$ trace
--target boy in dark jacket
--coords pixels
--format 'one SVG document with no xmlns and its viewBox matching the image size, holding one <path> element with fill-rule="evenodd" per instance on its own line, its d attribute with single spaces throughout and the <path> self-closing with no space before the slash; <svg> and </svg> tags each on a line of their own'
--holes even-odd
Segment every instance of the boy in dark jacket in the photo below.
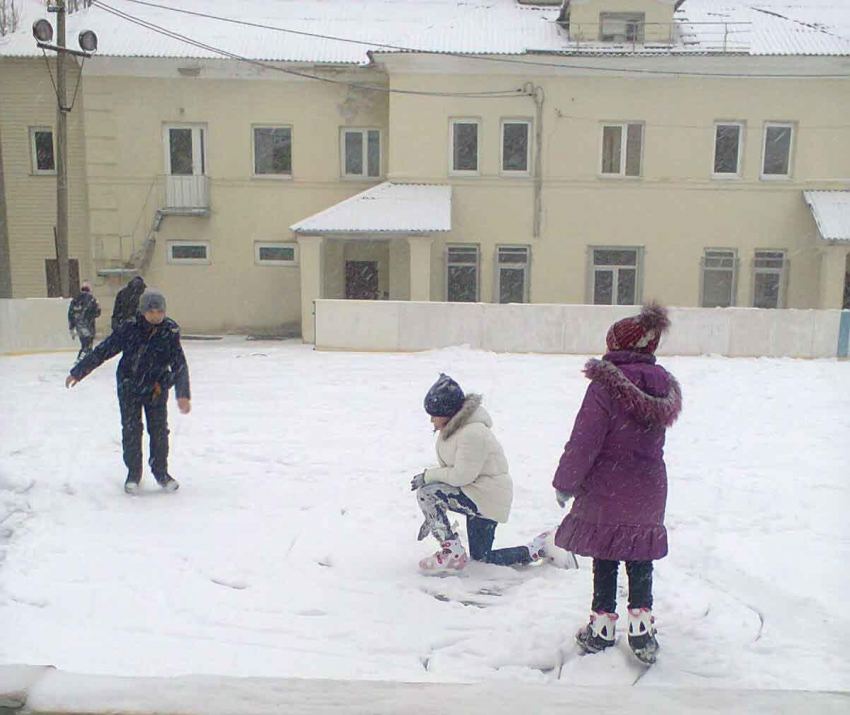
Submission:
<svg viewBox="0 0 850 715">
<path fill-rule="evenodd" d="M 117 330 L 122 324 L 135 318 L 138 309 L 140 297 L 146 289 L 146 284 L 141 276 L 137 276 L 130 280 L 126 287 L 120 290 L 116 296 L 111 323 L 111 327 L 113 331 Z"/>
<path fill-rule="evenodd" d="M 158 290 L 148 289 L 141 295 L 137 320 L 124 323 L 72 369 L 66 380 L 66 387 L 72 387 L 100 365 L 119 353 L 123 353 L 116 372 L 122 427 L 123 458 L 128 470 L 124 491 L 131 494 L 137 493 L 142 475 L 142 413 L 144 409 L 150 441 L 149 465 L 158 484 L 169 491 L 176 491 L 180 484 L 167 473 L 168 442 L 167 403 L 169 388 L 174 385 L 180 412 L 187 415 L 191 409 L 188 367 L 180 342 L 180 327 L 166 315 L 165 297 Z"/>
<path fill-rule="evenodd" d="M 78 362 L 92 352 L 92 346 L 95 334 L 95 321 L 101 314 L 101 308 L 91 292 L 91 285 L 85 280 L 81 286 L 80 293 L 69 303 L 68 318 L 68 324 L 72 339 L 79 337 L 81 344 L 81 348 L 75 361 Z"/>
</svg>

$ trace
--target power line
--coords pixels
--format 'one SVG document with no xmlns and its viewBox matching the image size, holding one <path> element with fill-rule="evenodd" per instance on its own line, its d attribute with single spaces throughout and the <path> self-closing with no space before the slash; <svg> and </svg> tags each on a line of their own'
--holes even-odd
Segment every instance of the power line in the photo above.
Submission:
<svg viewBox="0 0 850 715">
<path fill-rule="evenodd" d="M 113 8 L 98 0 L 94 0 L 94 5 L 122 19 L 157 33 L 224 57 L 279 72 L 317 81 L 379 92 L 412 95 L 460 98 L 504 98 L 529 96 L 529 92 L 523 88 L 508 90 L 473 92 L 433 92 L 417 90 L 404 90 L 335 79 L 277 66 L 259 60 L 255 60 L 215 47 Z"/>
<path fill-rule="evenodd" d="M 641 68 L 603 67 L 570 63 L 554 63 L 504 57 L 497 57 L 446 51 L 426 50 L 403 46 L 335 36 L 258 23 L 172 7 L 144 0 L 124 0 L 132 3 L 182 14 L 265 30 L 285 33 L 313 38 L 392 50 L 408 53 L 454 57 L 469 60 L 563 69 L 577 69 L 598 72 L 610 72 L 624 74 L 636 74 L 724 78 L 744 78 L 813 79 L 817 78 L 828 79 L 850 78 L 850 73 L 828 74 L 740 73 L 729 72 L 725 73 L 692 71 L 658 70 Z M 112 10 L 99 0 L 94 0 L 93 4 L 107 10 Z"/>
</svg>

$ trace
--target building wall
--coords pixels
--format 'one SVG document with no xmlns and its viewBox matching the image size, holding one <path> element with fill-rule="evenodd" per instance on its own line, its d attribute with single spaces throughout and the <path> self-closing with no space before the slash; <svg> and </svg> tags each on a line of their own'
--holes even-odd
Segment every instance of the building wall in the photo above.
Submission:
<svg viewBox="0 0 850 715">
<path fill-rule="evenodd" d="M 43 59 L 24 59 L 0 57 L 0 139 L 3 143 L 2 149 L 11 272 L 12 294 L 13 298 L 47 297 L 45 261 L 56 257 L 53 229 L 56 224 L 56 174 L 34 174 L 30 137 L 30 127 L 50 127 L 54 132 L 54 157 L 57 101 L 50 75 Z M 84 92 L 81 86 L 72 112 L 68 114 L 67 127 L 68 213 L 69 257 L 79 261 L 81 279 L 91 278 L 93 274 L 87 220 L 85 145 L 82 121 L 84 109 Z M 78 70 L 74 62 L 68 62 L 67 97 L 69 104 L 77 84 Z M 55 62 L 50 60 L 50 69 L 55 79 Z"/>
<path fill-rule="evenodd" d="M 695 306 L 699 302 L 700 262 L 704 248 L 736 248 L 739 260 L 737 305 L 752 305 L 753 252 L 757 249 L 784 249 L 790 264 L 787 307 L 818 308 L 822 243 L 801 192 L 806 188 L 846 189 L 850 170 L 850 128 L 844 118 L 850 113 L 850 95 L 846 81 L 791 79 L 751 80 L 593 76 L 541 77 L 436 74 L 393 72 L 391 86 L 448 92 L 503 90 L 522 86 L 529 79 L 544 88 L 542 234 L 533 238 L 533 177 L 507 178 L 499 173 L 500 120 L 536 116 L 530 97 L 479 99 L 392 95 L 390 177 L 399 180 L 453 183 L 453 230 L 444 240 L 435 241 L 435 267 L 443 263 L 445 242 L 470 242 L 481 244 L 481 300 L 492 300 L 495 247 L 502 242 L 532 246 L 531 298 L 535 302 L 581 303 L 589 299 L 588 246 L 642 246 L 645 250 L 644 296 L 655 295 L 672 305 Z M 644 121 L 643 169 L 641 178 L 601 177 L 601 122 Z M 768 180 L 759 179 L 765 121 L 795 122 L 791 179 Z M 449 122 L 451 117 L 479 119 L 480 175 L 470 178 L 452 176 L 449 170 Z M 741 179 L 725 180 L 712 178 L 714 121 L 745 122 Z M 445 297 L 445 270 L 435 270 L 431 293 L 437 300 Z"/>
<path fill-rule="evenodd" d="M 156 209 L 163 205 L 166 154 L 162 129 L 167 123 L 202 124 L 206 127 L 206 166 L 210 187 L 210 216 L 165 216 L 157 236 L 152 260 L 144 275 L 146 282 L 167 291 L 170 313 L 186 330 L 213 332 L 269 331 L 298 325 L 301 317 L 299 267 L 256 265 L 255 242 L 295 242 L 288 226 L 374 185 L 378 180 L 362 181 L 341 178 L 340 127 L 378 127 L 384 131 L 383 142 L 388 143 L 386 95 L 351 91 L 347 85 L 297 81 L 273 72 L 227 78 L 226 71 L 203 68 L 199 77 L 180 77 L 176 63 L 159 65 L 161 77 L 95 74 L 87 79 L 87 129 L 89 133 L 92 235 L 105 256 L 111 254 L 123 235 L 125 244 L 142 245 Z M 252 125 L 292 125 L 292 179 L 253 177 Z M 211 261 L 208 265 L 175 264 L 168 261 L 168 244 L 175 241 L 208 241 Z M 126 276 L 109 280 L 119 288 Z"/>
</svg>

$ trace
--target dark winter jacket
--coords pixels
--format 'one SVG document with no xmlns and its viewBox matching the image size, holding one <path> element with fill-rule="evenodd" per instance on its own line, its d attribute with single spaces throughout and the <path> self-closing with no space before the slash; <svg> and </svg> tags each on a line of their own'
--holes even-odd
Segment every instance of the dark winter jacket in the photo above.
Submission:
<svg viewBox="0 0 850 715">
<path fill-rule="evenodd" d="M 180 328 L 174 321 L 167 318 L 159 325 L 155 326 L 147 322 L 142 314 L 138 314 L 135 321 L 126 322 L 103 341 L 71 370 L 71 376 L 78 380 L 82 379 L 96 368 L 119 353 L 123 353 L 116 372 L 119 391 L 127 391 L 144 401 L 150 403 L 167 398 L 168 388 L 175 386 L 177 398 L 190 398 L 190 388 L 188 367 L 180 341 Z"/>
<path fill-rule="evenodd" d="M 139 299 L 146 287 L 144 280 L 139 276 L 135 276 L 124 288 L 120 290 L 116 296 L 111 323 L 112 330 L 115 331 L 125 322 L 133 320 L 138 309 Z"/>
<path fill-rule="evenodd" d="M 101 309 L 97 301 L 91 293 L 87 291 L 80 291 L 76 297 L 71 300 L 68 311 L 68 320 L 69 330 L 80 329 L 80 328 L 87 329 L 93 333 L 94 326 L 96 318 L 101 315 Z"/>
<path fill-rule="evenodd" d="M 654 355 L 622 351 L 606 354 L 602 360 L 590 360 L 585 367 L 585 374 L 591 381 L 553 480 L 555 489 L 575 495 L 570 513 L 563 521 L 556 535 L 556 544 L 581 555 L 610 560 L 642 561 L 659 559 L 667 554 L 667 534 L 664 525 L 667 491 L 667 478 L 663 452 L 666 430 L 678 417 L 682 405 L 681 391 L 675 378 L 655 363 Z"/>
</svg>

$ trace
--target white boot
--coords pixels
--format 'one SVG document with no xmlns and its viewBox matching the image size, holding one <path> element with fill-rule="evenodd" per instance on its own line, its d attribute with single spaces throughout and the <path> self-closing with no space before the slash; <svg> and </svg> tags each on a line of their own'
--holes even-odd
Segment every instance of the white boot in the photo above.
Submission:
<svg viewBox="0 0 850 715">
<path fill-rule="evenodd" d="M 655 620 L 649 608 L 630 609 L 628 611 L 628 639 L 629 645 L 635 656 L 642 662 L 649 665 L 653 664 L 657 658 L 657 653 L 660 647 L 656 638 Z"/>
<path fill-rule="evenodd" d="M 422 571 L 426 573 L 433 574 L 444 573 L 452 571 L 460 571 L 466 567 L 468 560 L 467 554 L 462 544 L 458 538 L 455 538 L 442 543 L 440 549 L 432 555 L 419 561 L 419 566 Z"/>
<path fill-rule="evenodd" d="M 615 640 L 616 622 L 618 618 L 617 613 L 599 612 L 591 612 L 589 623 L 575 635 L 576 642 L 585 653 L 597 653 L 614 645 Z"/>
</svg>

